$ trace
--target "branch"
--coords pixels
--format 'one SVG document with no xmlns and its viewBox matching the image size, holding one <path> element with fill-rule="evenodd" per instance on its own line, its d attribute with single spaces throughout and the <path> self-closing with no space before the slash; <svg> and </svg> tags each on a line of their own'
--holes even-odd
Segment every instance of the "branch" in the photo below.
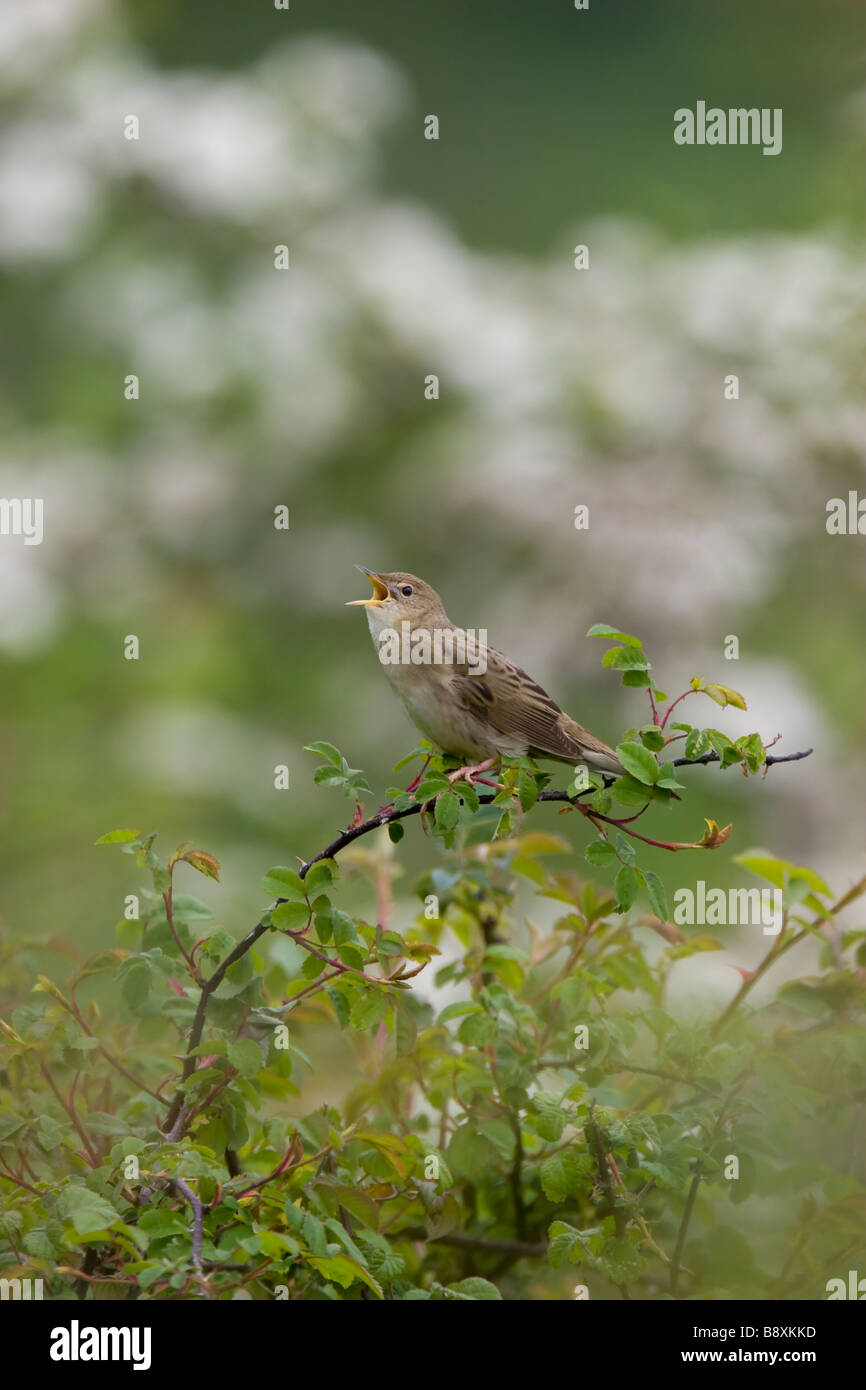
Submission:
<svg viewBox="0 0 866 1390">
<path fill-rule="evenodd" d="M 299 872 L 302 878 L 312 865 L 322 859 L 331 858 L 357 839 L 380 827 L 420 813 L 429 803 L 415 803 L 401 810 L 389 809 L 380 812 L 357 825 L 350 827 L 339 835 L 323 850 L 309 861 L 303 864 Z M 564 790 L 546 790 L 539 794 L 538 801 L 575 803 L 583 796 L 592 794 L 595 789 L 591 787 L 571 798 Z M 703 765 L 720 761 L 718 753 L 714 751 L 693 759 L 683 757 L 672 760 L 673 767 Z M 766 755 L 765 766 L 801 760 L 809 756 L 813 752 L 812 748 L 785 755 Z M 479 804 L 490 804 L 495 799 L 493 794 L 479 796 Z M 613 776 L 605 776 L 605 783 L 608 787 L 616 780 Z"/>
<path fill-rule="evenodd" d="M 768 754 L 765 758 L 764 766 L 768 767 L 777 764 L 801 760 L 811 755 L 814 750 L 810 748 L 799 752 L 783 755 L 774 755 Z M 713 751 L 692 759 L 681 757 L 673 760 L 673 766 L 683 766 L 713 763 L 720 760 L 717 752 Z"/>
<path fill-rule="evenodd" d="M 198 1274 L 204 1297 L 211 1298 L 204 1276 L 201 1259 L 201 1253 L 203 1234 L 203 1205 L 199 1197 L 184 1180 L 176 1177 L 171 1180 L 175 1188 L 186 1200 L 192 1208 L 194 1214 L 192 1248 L 192 1263 Z"/>
<path fill-rule="evenodd" d="M 546 1242 L 535 1243 L 523 1241 L 488 1239 L 455 1233 L 444 1234 L 436 1237 L 430 1237 L 424 1226 L 405 1228 L 395 1233 L 395 1238 L 422 1242 L 427 1244 L 436 1243 L 485 1254 L 501 1254 L 539 1258 L 545 1255 L 548 1247 Z"/>
<path fill-rule="evenodd" d="M 163 1132 L 174 1143 L 182 1137 L 189 1119 L 183 1104 L 184 1086 L 195 1070 L 196 1059 L 191 1055 L 201 1042 L 209 1001 L 230 968 L 244 956 L 270 927 L 270 923 L 261 920 L 235 947 L 203 984 L 190 1035 L 181 1078 L 181 1083 L 170 1105 Z M 340 833 L 327 847 L 299 867 L 299 877 L 304 878 L 313 864 L 335 856 L 356 840 L 383 826 L 420 814 L 430 802 L 415 802 L 407 807 L 386 809 Z M 582 796 L 591 795 L 595 789 L 590 787 L 572 797 L 565 790 L 546 790 L 539 794 L 538 801 L 577 805 Z M 810 755 L 813 749 L 786 755 L 766 755 L 765 766 L 799 760 Z M 673 766 L 705 764 L 720 761 L 715 751 L 694 759 L 681 758 L 673 760 Z M 495 799 L 495 793 L 479 796 L 479 804 L 491 804 Z M 605 785 L 611 785 L 615 777 L 605 777 Z M 277 899 L 270 910 L 285 900 Z M 300 944 L 311 950 L 308 944 L 301 940 Z"/>
</svg>

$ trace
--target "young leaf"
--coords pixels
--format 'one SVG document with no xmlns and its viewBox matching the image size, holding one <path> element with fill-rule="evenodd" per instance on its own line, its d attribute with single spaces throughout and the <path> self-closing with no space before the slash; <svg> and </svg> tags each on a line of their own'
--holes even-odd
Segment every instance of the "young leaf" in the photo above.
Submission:
<svg viewBox="0 0 866 1390">
<path fill-rule="evenodd" d="M 94 845 L 128 843 L 135 840 L 139 837 L 140 832 L 136 830 L 124 829 L 109 832 L 96 840 Z"/>
<path fill-rule="evenodd" d="M 587 637 L 598 636 L 614 639 L 634 647 L 641 647 L 642 643 L 640 639 L 603 623 L 596 623 L 587 632 Z"/>
<path fill-rule="evenodd" d="M 338 749 L 331 743 L 324 741 L 317 741 L 304 746 L 304 751 L 309 751 L 321 757 L 333 766 L 338 769 L 342 768 L 344 760 L 342 755 Z"/>
<path fill-rule="evenodd" d="M 189 850 L 180 857 L 182 861 L 189 864 L 201 873 L 218 881 L 220 866 L 219 861 L 210 853 L 199 850 Z"/>
<path fill-rule="evenodd" d="M 747 708 L 744 697 L 738 692 L 727 686 L 717 683 L 708 683 L 701 686 L 701 690 L 718 704 L 723 707 L 730 705 L 743 710 Z"/>
</svg>

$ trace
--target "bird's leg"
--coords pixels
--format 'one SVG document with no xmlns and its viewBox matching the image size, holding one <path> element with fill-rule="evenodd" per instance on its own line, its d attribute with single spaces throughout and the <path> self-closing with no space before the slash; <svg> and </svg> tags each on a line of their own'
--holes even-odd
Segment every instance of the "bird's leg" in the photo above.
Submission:
<svg viewBox="0 0 866 1390">
<path fill-rule="evenodd" d="M 490 769 L 500 760 L 495 755 L 475 765 L 468 765 L 448 774 L 448 781 L 453 786 L 456 782 L 465 781 L 472 786 L 474 777 Z"/>
</svg>

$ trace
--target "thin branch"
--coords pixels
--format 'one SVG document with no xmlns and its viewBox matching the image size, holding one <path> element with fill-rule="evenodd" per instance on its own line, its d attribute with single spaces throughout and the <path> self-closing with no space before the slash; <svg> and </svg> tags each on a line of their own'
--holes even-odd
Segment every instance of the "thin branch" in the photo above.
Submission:
<svg viewBox="0 0 866 1390">
<path fill-rule="evenodd" d="M 163 1105 L 167 1105 L 168 1101 L 146 1085 L 123 1065 L 103 1043 L 88 1025 L 77 1002 L 73 987 L 70 991 L 70 1010 L 81 1028 L 88 1037 L 97 1038 L 97 1050 L 103 1055 L 110 1065 L 129 1081 L 138 1089 L 149 1095 Z"/>
<path fill-rule="evenodd" d="M 681 1270 L 681 1260 L 688 1229 L 701 1180 L 701 1175 L 697 1173 L 693 1176 L 679 1229 L 673 1256 L 670 1289 L 671 1297 L 675 1299 L 678 1291 L 679 1278 Z"/>
<path fill-rule="evenodd" d="M 192 1208 L 194 1216 L 193 1225 L 192 1254 L 192 1262 L 200 1279 L 204 1296 L 210 1298 L 210 1294 L 207 1288 L 201 1260 L 201 1253 L 203 1234 L 203 1221 L 204 1217 L 203 1204 L 198 1196 L 183 1179 L 175 1177 L 172 1181 L 175 1188 L 185 1198 Z"/>
<path fill-rule="evenodd" d="M 41 1198 L 44 1194 L 20 1178 L 13 1175 L 0 1168 L 0 1180 L 5 1180 L 9 1181 Z"/>
<path fill-rule="evenodd" d="M 39 1066 L 55 1097 L 72 1122 L 84 1146 L 91 1167 L 96 1168 L 99 1162 L 95 1148 L 74 1106 L 62 1096 L 47 1066 L 40 1059 Z"/>
</svg>

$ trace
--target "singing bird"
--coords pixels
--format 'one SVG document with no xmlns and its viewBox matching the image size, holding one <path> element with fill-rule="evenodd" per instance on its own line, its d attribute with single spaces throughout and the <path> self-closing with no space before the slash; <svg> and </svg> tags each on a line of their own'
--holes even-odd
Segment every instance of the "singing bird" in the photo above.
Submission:
<svg viewBox="0 0 866 1390">
<path fill-rule="evenodd" d="M 416 726 L 444 752 L 471 763 L 451 777 L 469 779 L 492 766 L 501 757 L 532 756 L 617 774 L 624 771 L 613 750 L 565 713 L 541 686 L 508 658 L 485 644 L 473 651 L 471 635 L 451 622 L 437 593 L 420 578 L 405 572 L 377 573 L 358 565 L 371 582 L 373 593 L 369 598 L 349 601 L 349 606 L 366 606 L 369 628 L 388 679 Z M 428 650 L 468 654 L 468 660 L 406 660 L 406 649 L 423 650 L 426 641 Z M 402 644 L 402 660 L 385 660 L 383 638 L 393 633 L 410 639 Z"/>
</svg>

